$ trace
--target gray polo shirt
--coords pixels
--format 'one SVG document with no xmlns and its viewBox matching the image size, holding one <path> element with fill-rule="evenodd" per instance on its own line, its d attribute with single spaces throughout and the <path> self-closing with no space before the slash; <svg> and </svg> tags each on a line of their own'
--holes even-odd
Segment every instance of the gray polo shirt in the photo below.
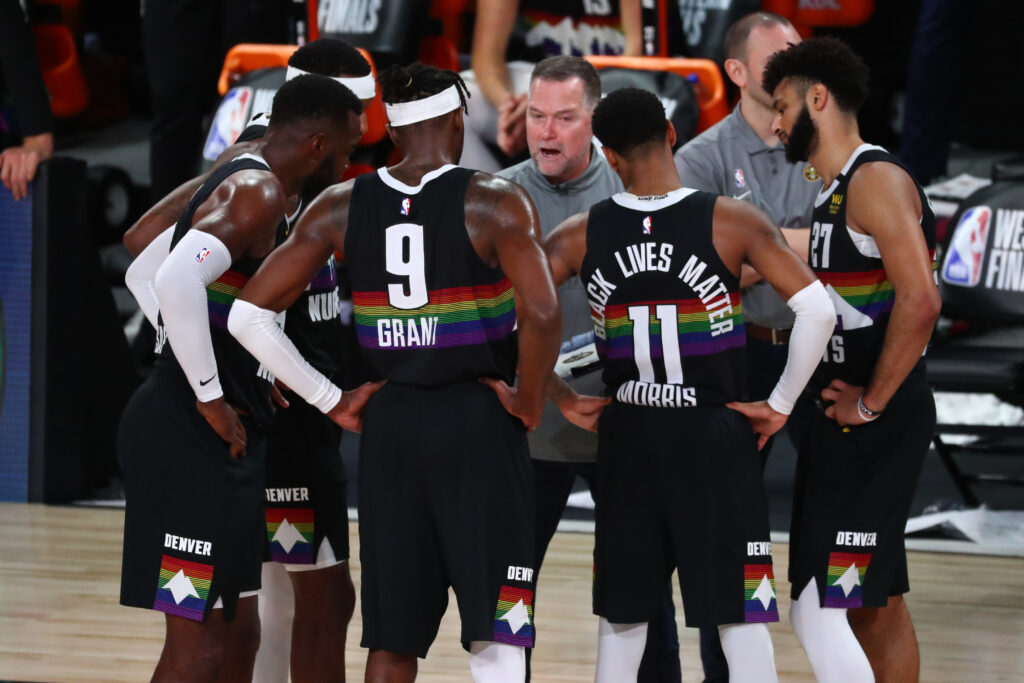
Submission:
<svg viewBox="0 0 1024 683">
<path fill-rule="evenodd" d="M 738 104 L 727 117 L 687 143 L 676 152 L 675 161 L 683 185 L 747 201 L 766 212 L 782 228 L 805 228 L 810 226 L 814 200 L 821 188 L 821 179 L 807 162 L 792 164 L 787 162 L 782 144 L 770 148 L 757 135 L 743 117 Z M 794 316 L 786 304 L 768 283 L 762 282 L 743 290 L 743 311 L 745 321 L 766 327 L 792 328 Z"/>
<path fill-rule="evenodd" d="M 551 184 L 538 170 L 532 159 L 500 171 L 498 175 L 509 179 L 524 187 L 536 206 L 539 214 L 542 234 L 546 236 L 561 222 L 573 215 L 588 211 L 592 205 L 624 189 L 620 179 L 607 163 L 597 147 L 593 147 L 590 163 L 582 175 L 574 180 L 558 185 Z M 593 462 L 596 456 L 597 444 L 596 435 L 578 428 L 567 422 L 553 403 L 547 402 L 539 427 L 528 435 L 531 456 L 538 460 L 569 462 Z M 594 330 L 586 294 L 578 277 L 574 277 L 559 289 L 563 318 L 563 339 Z M 575 390 L 586 394 L 602 394 L 603 388 L 600 373 L 596 372 L 570 381 Z"/>
<path fill-rule="evenodd" d="M 512 180 L 523 187 L 536 205 L 540 219 L 542 235 L 546 237 L 558 224 L 573 215 L 587 211 L 594 204 L 624 190 L 620 177 L 613 171 L 597 148 L 593 146 L 590 163 L 582 175 L 575 179 L 558 185 L 553 185 L 540 173 L 532 158 L 498 172 L 499 176 Z M 593 330 L 586 294 L 578 277 L 574 277 L 559 289 L 563 315 L 563 340 Z"/>
</svg>

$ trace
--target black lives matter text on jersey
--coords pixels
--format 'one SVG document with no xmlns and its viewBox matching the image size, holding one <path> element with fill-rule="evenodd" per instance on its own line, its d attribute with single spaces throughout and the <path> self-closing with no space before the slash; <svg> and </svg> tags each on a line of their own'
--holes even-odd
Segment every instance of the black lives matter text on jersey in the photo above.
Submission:
<svg viewBox="0 0 1024 683">
<path fill-rule="evenodd" d="M 626 381 L 617 388 L 616 398 L 619 402 L 650 407 L 680 408 L 697 406 L 696 388 L 685 386 L 679 345 L 678 306 L 669 304 L 653 306 L 628 306 L 629 316 L 633 325 L 634 356 L 639 374 L 638 379 Z M 628 279 L 643 273 L 673 273 L 674 244 L 644 241 L 629 245 L 612 253 L 619 270 L 610 280 L 597 267 L 586 284 L 596 337 L 607 340 L 607 303 L 618 286 L 611 280 Z M 733 308 L 729 289 L 715 273 L 703 278 L 708 263 L 691 253 L 677 275 L 705 308 L 711 336 L 715 337 L 733 330 L 734 322 L 731 318 Z M 666 382 L 656 382 L 650 348 L 650 317 L 653 312 L 661 324 L 661 345 L 666 374 Z"/>
</svg>

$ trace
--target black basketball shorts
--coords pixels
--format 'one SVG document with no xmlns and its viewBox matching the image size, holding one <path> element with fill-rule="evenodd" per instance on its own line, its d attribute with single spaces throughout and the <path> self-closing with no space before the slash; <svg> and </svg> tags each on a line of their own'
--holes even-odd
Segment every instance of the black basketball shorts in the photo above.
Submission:
<svg viewBox="0 0 1024 683">
<path fill-rule="evenodd" d="M 491 641 L 532 647 L 534 631 L 533 484 L 524 426 L 503 409 L 492 389 L 473 380 L 430 390 L 387 383 L 371 400 L 365 413 L 360 452 L 359 487 L 359 518 L 363 647 L 425 657 L 447 606 L 449 585 L 454 589 L 462 622 L 461 640 L 465 648 L 473 641 Z"/>
<path fill-rule="evenodd" d="M 801 422 L 791 535 L 789 575 L 793 597 L 798 597 L 811 578 L 815 578 L 821 606 L 843 608 L 886 606 L 888 597 L 909 592 L 904 532 L 914 492 L 936 423 L 934 400 L 922 371 L 908 378 L 891 400 L 881 416 L 872 422 L 845 430 L 824 415 L 819 405 L 808 397 L 802 398 L 795 407 Z"/>
<path fill-rule="evenodd" d="M 665 582 L 677 567 L 687 627 L 778 621 L 766 499 L 753 431 L 744 416 L 721 405 L 676 410 L 635 406 L 614 402 L 606 408 L 598 426 L 599 444 L 596 471 L 596 507 L 594 613 L 616 624 L 647 622 L 664 596 Z"/>
<path fill-rule="evenodd" d="M 233 619 L 238 599 L 259 590 L 264 547 L 263 500 L 265 437 L 247 417 L 242 420 L 247 432 L 247 449 L 245 458 L 231 459 L 228 446 L 197 411 L 194 394 L 179 371 L 158 367 L 133 395 L 124 412 L 119 429 L 118 452 L 125 485 L 126 503 L 120 602 L 125 605 L 152 609 L 201 622 L 213 607 L 223 605 L 226 619 Z"/>
<path fill-rule="evenodd" d="M 289 408 L 277 410 L 274 424 L 268 435 L 266 474 L 266 536 L 268 547 L 268 560 L 283 563 L 291 571 L 325 568 L 347 560 L 349 555 L 348 519 L 346 497 L 346 477 L 339 449 L 342 430 L 318 409 L 311 406 L 295 394 L 288 393 Z"/>
</svg>

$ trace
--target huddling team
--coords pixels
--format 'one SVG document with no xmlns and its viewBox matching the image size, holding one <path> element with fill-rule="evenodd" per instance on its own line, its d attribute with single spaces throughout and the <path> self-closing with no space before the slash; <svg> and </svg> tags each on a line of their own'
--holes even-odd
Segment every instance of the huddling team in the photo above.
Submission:
<svg viewBox="0 0 1024 683">
<path fill-rule="evenodd" d="M 166 640 L 153 680 L 344 680 L 344 643 L 355 600 L 350 573 L 345 477 L 338 451 L 342 428 L 361 432 L 358 492 L 363 647 L 369 648 L 366 681 L 411 681 L 428 651 L 454 588 L 474 681 L 524 681 L 535 634 L 534 490 L 526 438 L 550 397 L 572 423 L 597 432 L 594 609 L 599 618 L 596 681 L 636 681 L 651 619 L 673 571 L 678 571 L 687 626 L 717 627 L 732 682 L 777 681 L 768 623 L 779 620 L 765 494 L 757 450 L 788 422 L 799 454 L 790 555 L 791 621 L 820 681 L 917 680 L 917 645 L 902 594 L 909 590 L 902 529 L 936 416 L 922 361 L 939 305 L 932 275 L 935 220 L 920 187 L 892 155 L 860 139 L 855 116 L 867 93 L 867 68 L 841 41 L 816 37 L 773 54 L 762 76 L 774 113 L 772 126 L 791 160 L 810 161 L 825 186 L 814 202 L 807 260 L 796 255 L 772 219 L 746 201 L 682 187 L 672 154 L 676 135 L 655 95 L 632 87 L 610 93 L 593 111 L 593 132 L 625 189 L 569 218 L 542 239 L 537 209 L 524 189 L 508 179 L 460 167 L 467 95 L 459 74 L 417 64 L 386 69 L 376 82 L 356 49 L 328 38 L 296 50 L 269 116 L 257 117 L 207 174 L 185 184 L 151 209 L 125 238 L 136 255 L 126 280 L 157 334 L 157 364 L 125 410 L 118 441 L 127 499 L 121 603 L 166 612 Z M 740 282 L 747 266 L 769 283 L 795 314 L 786 364 L 771 394 L 745 401 L 745 329 Z M 604 399 L 579 395 L 553 373 L 561 338 L 560 286 L 576 276 L 585 289 L 605 386 Z M 341 182 L 367 123 L 363 111 L 378 86 L 385 102 L 390 137 L 402 154 L 396 165 Z M 344 352 L 338 268 L 348 273 L 355 337 L 375 380 L 343 392 Z"/>
</svg>

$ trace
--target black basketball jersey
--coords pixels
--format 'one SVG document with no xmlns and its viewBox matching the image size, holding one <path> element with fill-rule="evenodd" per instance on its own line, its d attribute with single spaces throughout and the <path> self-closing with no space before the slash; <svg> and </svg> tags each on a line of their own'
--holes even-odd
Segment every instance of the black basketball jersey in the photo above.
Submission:
<svg viewBox="0 0 1024 683">
<path fill-rule="evenodd" d="M 311 283 L 286 312 L 284 329 L 303 357 L 320 372 L 334 379 L 342 363 L 342 346 L 337 342 L 342 332 L 337 267 L 332 256 L 318 272 Z M 269 111 L 254 115 L 235 142 L 239 143 L 258 140 L 264 138 L 270 119 Z M 295 212 L 286 218 L 290 227 L 294 226 L 309 201 L 304 197 Z"/>
<path fill-rule="evenodd" d="M 607 392 L 619 402 L 645 406 L 674 408 L 723 404 L 740 398 L 744 381 L 744 355 L 745 335 L 738 280 L 721 260 L 712 242 L 712 221 L 716 195 L 684 188 L 659 197 L 639 197 L 623 192 L 592 206 L 588 218 L 586 252 L 580 275 L 588 294 L 599 355 L 604 359 L 604 380 Z"/>
<path fill-rule="evenodd" d="M 268 426 L 273 418 L 273 409 L 271 404 L 269 375 L 227 330 L 227 319 L 232 304 L 240 291 L 264 260 L 244 256 L 231 264 L 230 268 L 215 281 L 207 286 L 208 314 L 219 379 L 226 402 L 246 412 L 261 425 Z M 193 196 L 175 227 L 171 245 L 172 249 L 191 228 L 196 210 L 228 176 L 238 171 L 254 169 L 269 170 L 269 166 L 259 156 L 244 154 L 214 170 Z M 181 370 L 170 345 L 167 340 L 161 317 L 157 338 L 158 365 L 168 364 Z M 278 229 L 277 244 L 281 243 L 288 234 L 288 222 L 283 219 Z"/>
<path fill-rule="evenodd" d="M 502 271 L 482 262 L 469 239 L 465 222 L 465 195 L 474 170 L 447 165 L 425 174 L 419 186 L 406 186 L 383 169 L 357 177 L 352 193 L 345 246 L 358 340 L 375 372 L 393 382 L 423 387 L 434 387 L 486 376 L 512 381 L 516 366 L 515 307 L 512 286 Z"/>
<path fill-rule="evenodd" d="M 849 202 L 849 181 L 862 164 L 882 161 L 895 164 L 906 170 L 899 160 L 881 147 L 864 144 L 857 148 L 833 183 L 818 195 L 813 212 L 808 263 L 826 288 L 837 311 L 837 325 L 822 360 L 807 387 L 815 396 L 835 378 L 857 386 L 866 386 L 880 355 L 894 301 L 894 290 L 888 278 L 875 242 L 870 236 L 852 231 L 847 227 L 846 208 Z M 921 186 L 914 180 L 922 205 L 921 229 L 934 266 L 935 234 L 935 218 Z M 923 357 L 917 369 L 923 369 Z"/>
</svg>

